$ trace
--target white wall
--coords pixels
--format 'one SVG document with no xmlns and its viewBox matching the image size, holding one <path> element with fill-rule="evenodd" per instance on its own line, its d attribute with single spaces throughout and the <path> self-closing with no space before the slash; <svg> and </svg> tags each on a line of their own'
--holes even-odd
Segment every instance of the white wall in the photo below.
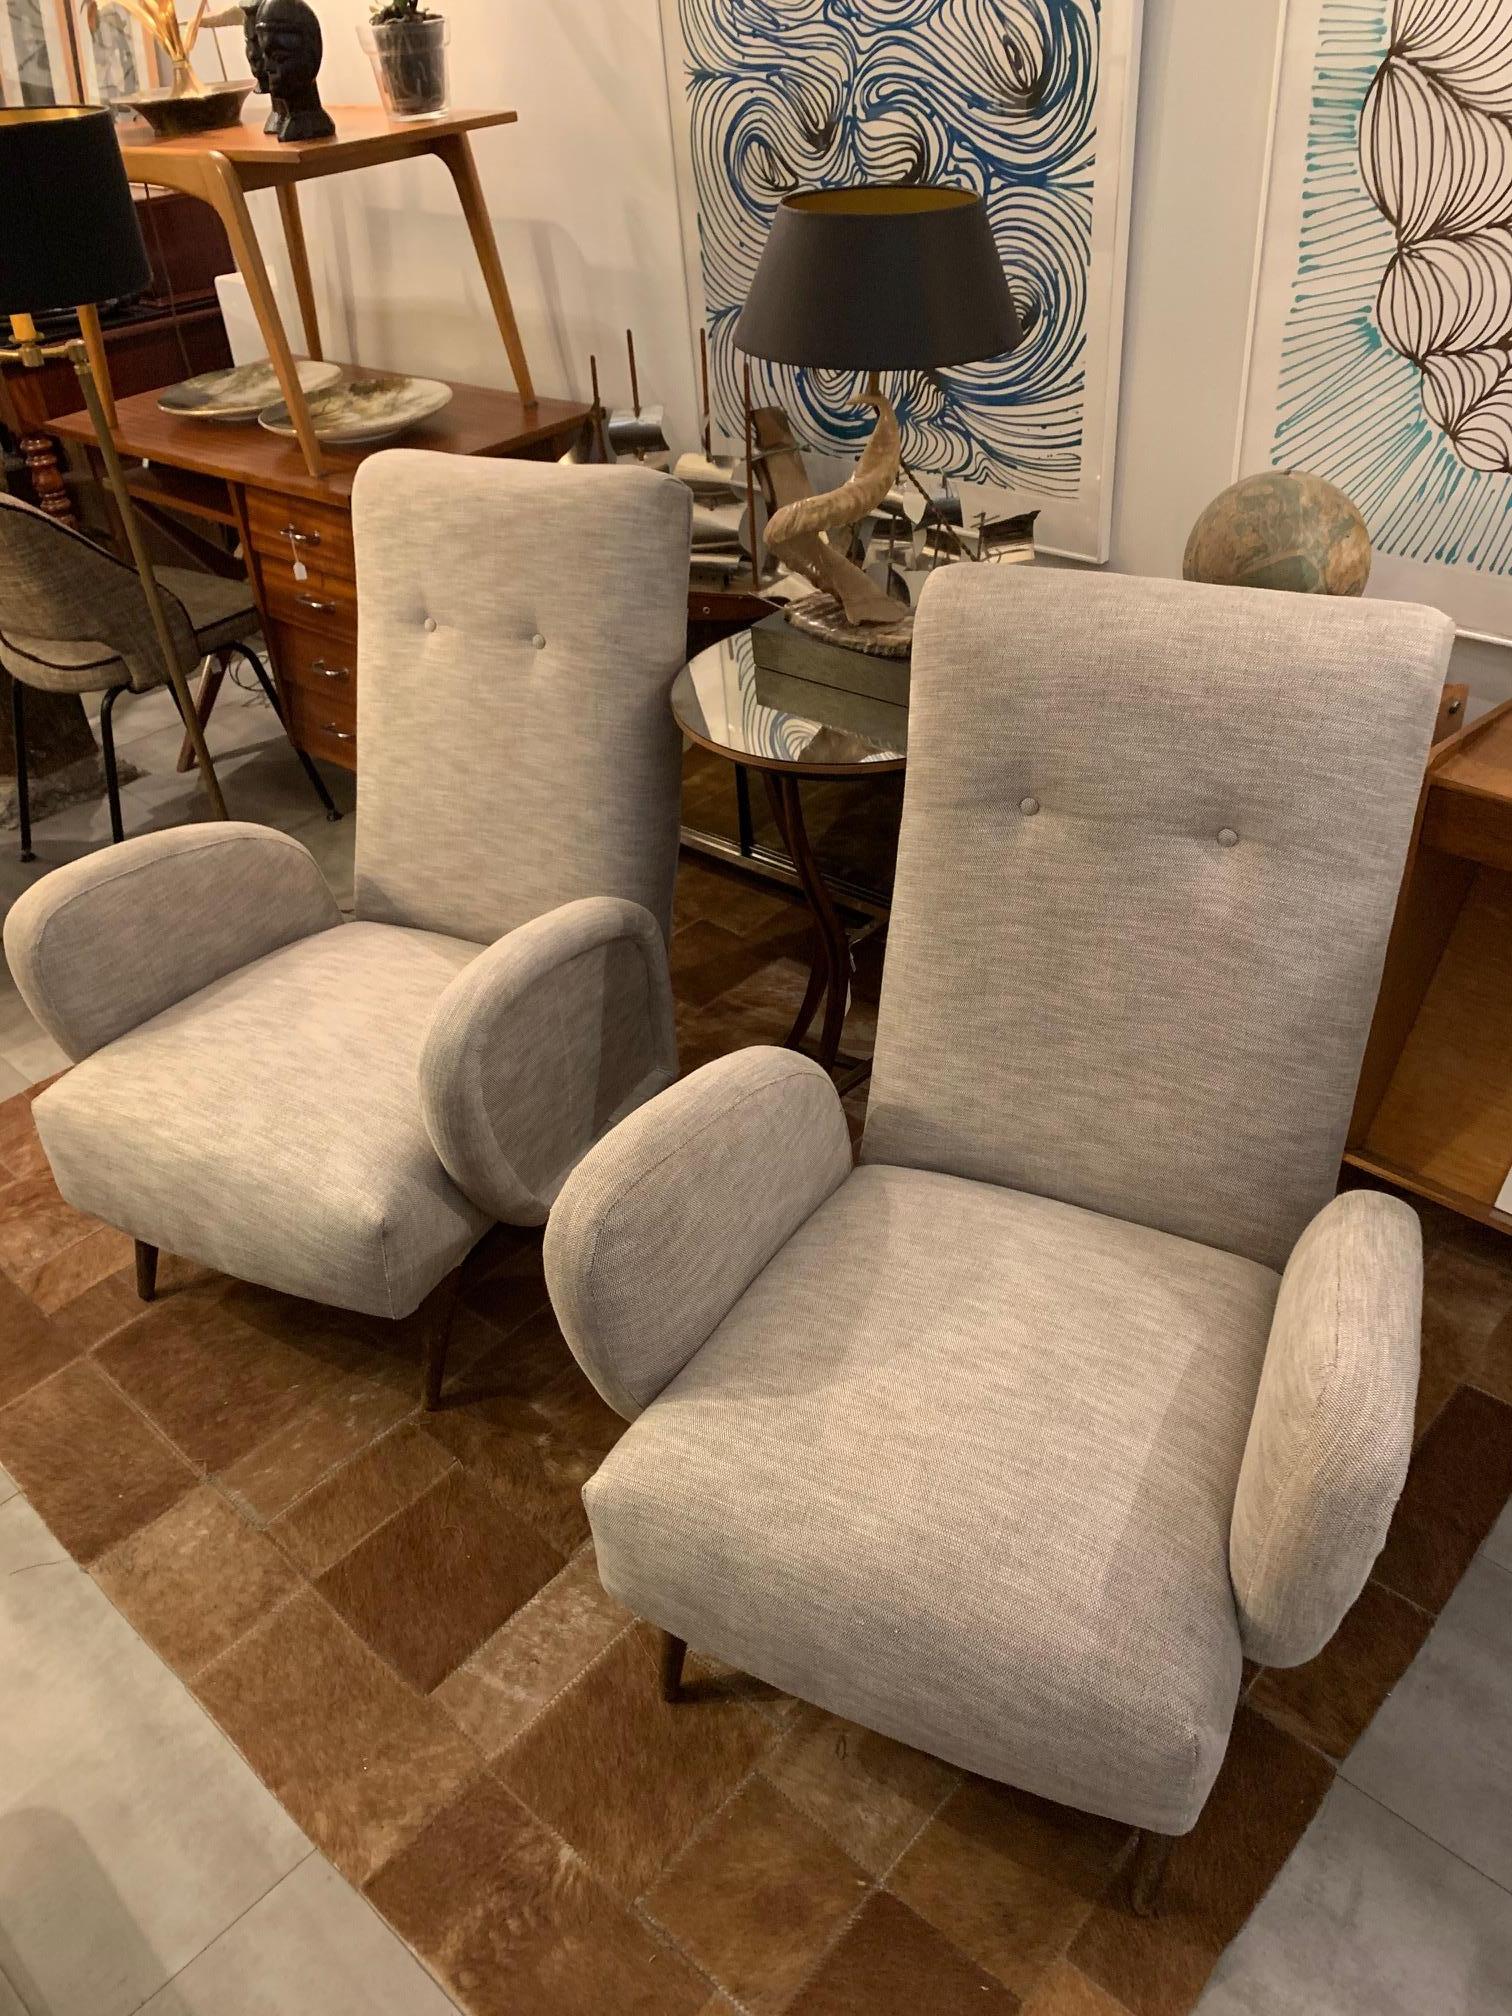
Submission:
<svg viewBox="0 0 1512 2016">
<path fill-rule="evenodd" d="M 658 0 L 450 0 L 454 102 L 516 107 L 520 125 L 476 136 L 474 146 L 539 391 L 586 396 L 588 351 L 597 350 L 608 401 L 627 396 L 622 332 L 633 325 L 644 393 L 667 404 L 674 441 L 692 438 L 697 393 L 687 315 Z M 1231 477 L 1280 0 L 1145 0 L 1111 564 L 1126 571 L 1175 575 L 1195 515 Z M 509 376 L 447 176 L 428 162 L 306 186 L 307 228 L 331 354 L 483 383 L 506 384 Z M 375 87 L 354 33 L 366 0 L 319 0 L 327 51 L 321 86 L 329 102 L 372 102 Z M 1512 652 L 1469 644 L 1458 647 L 1455 668 L 1485 700 L 1512 696 Z"/>
<path fill-rule="evenodd" d="M 694 393 L 658 0 L 450 0 L 453 102 L 460 107 L 513 107 L 520 124 L 475 135 L 473 144 L 538 392 L 587 397 L 590 351 L 597 351 L 606 402 L 629 399 L 623 332 L 633 327 L 644 396 L 664 400 L 683 439 L 695 429 Z M 302 200 L 330 354 L 484 384 L 508 385 L 508 369 L 449 178 L 439 163 L 427 161 L 304 186 Z M 319 0 L 327 50 L 320 85 L 330 104 L 374 102 L 374 78 L 355 36 L 366 0 Z M 258 220 L 265 245 L 277 236 L 276 216 L 266 204 Z"/>
</svg>

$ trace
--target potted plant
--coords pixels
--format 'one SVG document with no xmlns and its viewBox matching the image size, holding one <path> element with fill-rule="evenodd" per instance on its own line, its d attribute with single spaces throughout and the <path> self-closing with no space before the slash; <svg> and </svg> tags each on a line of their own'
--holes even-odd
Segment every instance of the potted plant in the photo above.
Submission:
<svg viewBox="0 0 1512 2016">
<path fill-rule="evenodd" d="M 362 44 L 372 61 L 382 103 L 392 115 L 406 119 L 434 116 L 444 110 L 448 101 L 446 45 L 449 38 L 449 24 L 442 15 L 422 5 L 420 0 L 370 0 L 370 21 L 359 31 Z"/>
</svg>

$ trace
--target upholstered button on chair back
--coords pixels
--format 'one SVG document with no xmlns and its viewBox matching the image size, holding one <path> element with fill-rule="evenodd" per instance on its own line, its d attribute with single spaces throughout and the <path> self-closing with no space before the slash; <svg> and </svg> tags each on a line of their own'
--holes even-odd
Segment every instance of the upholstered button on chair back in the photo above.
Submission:
<svg viewBox="0 0 1512 2016">
<path fill-rule="evenodd" d="M 146 601 L 136 572 L 93 542 L 21 500 L 0 494 L 0 641 L 25 660 L 26 684 L 69 691 L 90 690 L 92 663 L 123 659 L 131 685 L 139 690 L 162 682 L 162 662 Z M 177 598 L 165 591 L 162 597 L 171 630 L 186 666 L 198 658 L 193 627 Z M 64 646 L 63 651 L 43 649 L 34 664 L 27 646 Z"/>
<path fill-rule="evenodd" d="M 984 565 L 939 570 L 921 603 L 913 650 L 909 771 L 863 1159 L 940 1170 L 1056 1197 L 1281 1267 L 1305 1224 L 1333 1191 L 1453 626 L 1426 608 Z"/>
<path fill-rule="evenodd" d="M 681 745 L 669 709 L 670 684 L 685 656 L 684 600 L 691 505 L 684 487 L 649 470 L 503 462 L 401 450 L 370 457 L 358 473 L 353 496 L 359 611 L 359 758 L 356 902 L 358 916 L 487 942 L 575 897 L 613 895 L 640 902 L 668 929 L 677 844 Z"/>
</svg>

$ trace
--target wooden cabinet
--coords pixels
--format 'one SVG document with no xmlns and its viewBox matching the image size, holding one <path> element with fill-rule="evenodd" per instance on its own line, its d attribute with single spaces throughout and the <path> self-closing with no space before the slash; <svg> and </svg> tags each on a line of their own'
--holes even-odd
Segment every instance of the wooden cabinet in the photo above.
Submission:
<svg viewBox="0 0 1512 2016">
<path fill-rule="evenodd" d="M 1512 1231 L 1512 793 L 1512 701 L 1437 744 L 1430 761 L 1361 1079 L 1346 1157 L 1348 1163 L 1501 1230 Z"/>
</svg>

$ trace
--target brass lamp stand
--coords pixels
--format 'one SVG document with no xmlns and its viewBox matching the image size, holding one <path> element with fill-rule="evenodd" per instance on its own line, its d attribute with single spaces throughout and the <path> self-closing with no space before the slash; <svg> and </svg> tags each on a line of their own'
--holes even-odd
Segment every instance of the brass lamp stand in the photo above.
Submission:
<svg viewBox="0 0 1512 2016">
<path fill-rule="evenodd" d="M 134 297 L 149 285 L 151 270 L 110 112 L 98 107 L 64 105 L 0 109 L 0 318 L 8 317 L 13 347 L 0 350 L 0 361 L 35 369 L 47 361 L 66 360 L 75 371 L 136 567 L 169 685 L 179 706 L 213 814 L 224 820 L 226 809 L 112 435 L 113 414 L 97 312 L 99 302 Z M 34 316 L 72 308 L 79 314 L 82 339 L 42 343 Z"/>
<path fill-rule="evenodd" d="M 135 563 L 165 669 L 195 755 L 200 777 L 216 818 L 226 819 L 228 814 L 190 688 L 181 667 L 141 527 L 131 499 L 85 343 L 79 338 L 49 343 L 40 342 L 32 317 L 18 313 L 10 318 L 13 347 L 0 349 L 0 364 L 15 364 L 34 369 L 49 361 L 64 359 L 73 367 L 98 441 L 108 480 Z"/>
</svg>

